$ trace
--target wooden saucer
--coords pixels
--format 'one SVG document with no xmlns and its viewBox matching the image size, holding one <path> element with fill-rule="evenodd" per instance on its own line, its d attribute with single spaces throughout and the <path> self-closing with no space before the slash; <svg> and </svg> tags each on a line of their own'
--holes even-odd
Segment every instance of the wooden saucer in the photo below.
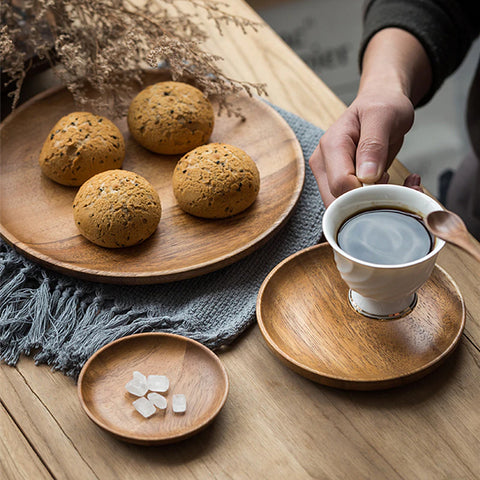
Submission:
<svg viewBox="0 0 480 480">
<path fill-rule="evenodd" d="M 92 421 L 105 430 L 122 440 L 135 444 L 154 445 L 169 443 L 185 439 L 209 425 L 220 411 L 226 401 L 229 385 L 227 374 L 223 365 L 213 352 L 198 342 L 179 335 L 160 333 L 146 333 L 128 336 L 115 341 L 98 350 L 85 364 L 78 379 L 78 395 L 83 408 Z M 138 371 L 146 375 L 166 375 L 170 382 L 169 391 L 165 394 L 168 404 L 165 412 L 158 411 L 151 417 L 145 418 L 133 408 L 132 402 L 138 398 L 127 392 L 125 386 L 132 378 L 133 371 Z M 186 412 L 178 415 L 172 411 L 172 396 L 178 393 L 185 393 L 187 404 Z"/>
<path fill-rule="evenodd" d="M 348 287 L 341 278 L 336 268 L 331 247 L 324 243 L 298 252 L 286 259 L 274 268 L 262 284 L 257 301 L 257 320 L 263 336 L 271 350 L 289 367 L 298 373 L 318 383 L 345 389 L 362 390 L 382 389 L 402 385 L 420 378 L 433 370 L 453 351 L 460 339 L 465 325 L 465 307 L 460 291 L 449 275 L 440 267 L 436 265 L 430 278 L 418 292 L 418 303 L 412 312 L 403 318 L 392 320 L 377 320 L 365 317 L 353 310 L 348 301 Z"/>
</svg>

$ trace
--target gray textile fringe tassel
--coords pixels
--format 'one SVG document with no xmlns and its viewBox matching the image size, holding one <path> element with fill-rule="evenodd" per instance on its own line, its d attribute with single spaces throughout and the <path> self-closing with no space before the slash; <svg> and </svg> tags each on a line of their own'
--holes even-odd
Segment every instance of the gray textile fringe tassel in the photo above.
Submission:
<svg viewBox="0 0 480 480">
<path fill-rule="evenodd" d="M 264 279 L 275 265 L 297 251 L 317 243 L 321 233 L 321 221 L 324 209 L 314 178 L 307 164 L 305 183 L 299 202 L 288 223 L 264 246 L 239 262 L 215 272 L 196 278 L 167 284 L 140 286 L 118 286 L 82 281 L 47 270 L 27 260 L 0 239 L 0 359 L 11 365 L 15 365 L 21 354 L 32 355 L 36 363 L 48 364 L 54 369 L 76 378 L 87 359 L 101 347 L 114 340 L 135 333 L 157 331 L 180 334 L 192 338 L 213 349 L 229 344 L 255 321 L 255 308 L 258 291 Z M 276 108 L 290 125 L 302 146 L 304 157 L 307 163 L 323 131 L 291 113 Z"/>
</svg>

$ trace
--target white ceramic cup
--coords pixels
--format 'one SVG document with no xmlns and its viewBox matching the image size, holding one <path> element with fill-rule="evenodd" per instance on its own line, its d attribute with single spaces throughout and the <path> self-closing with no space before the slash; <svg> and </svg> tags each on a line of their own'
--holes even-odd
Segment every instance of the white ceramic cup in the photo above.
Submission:
<svg viewBox="0 0 480 480">
<path fill-rule="evenodd" d="M 324 236 L 333 249 L 337 268 L 342 278 L 350 288 L 349 299 L 355 310 L 371 318 L 398 318 L 407 314 L 414 308 L 417 300 L 416 292 L 428 279 L 434 267 L 438 254 L 445 244 L 443 240 L 436 238 L 432 251 L 420 259 L 408 263 L 388 265 L 373 264 L 353 257 L 341 249 L 337 242 L 337 232 L 346 219 L 357 213 L 368 209 L 385 207 L 403 209 L 424 217 L 432 211 L 441 210 L 442 206 L 428 195 L 404 186 L 388 184 L 384 185 L 372 185 L 352 190 L 335 199 L 325 212 L 322 223 Z"/>
</svg>

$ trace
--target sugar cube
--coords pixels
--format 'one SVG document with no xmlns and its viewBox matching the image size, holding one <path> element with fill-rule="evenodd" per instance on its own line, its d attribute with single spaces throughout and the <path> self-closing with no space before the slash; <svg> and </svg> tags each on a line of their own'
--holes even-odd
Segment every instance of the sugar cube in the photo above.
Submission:
<svg viewBox="0 0 480 480">
<path fill-rule="evenodd" d="M 147 379 L 145 375 L 138 371 L 134 371 L 133 374 L 133 379 L 139 382 L 140 383 L 146 383 L 147 381 Z"/>
<path fill-rule="evenodd" d="M 141 397 L 148 391 L 148 388 L 146 382 L 139 381 L 136 377 L 127 383 L 125 387 L 128 392 L 136 396 Z"/>
<path fill-rule="evenodd" d="M 167 376 L 161 375 L 149 375 L 147 378 L 147 386 L 150 391 L 159 392 L 167 392 L 169 388 L 169 380 Z"/>
<path fill-rule="evenodd" d="M 178 413 L 184 413 L 186 410 L 186 398 L 184 394 L 174 394 L 172 398 L 172 406 L 173 412 Z"/>
<path fill-rule="evenodd" d="M 144 417 L 147 418 L 153 415 L 156 411 L 156 409 L 152 402 L 148 399 L 144 397 L 141 397 L 134 401 L 133 400 L 133 405 L 138 412 Z"/>
<path fill-rule="evenodd" d="M 160 394 L 154 392 L 151 392 L 147 395 L 148 401 L 149 399 L 152 403 L 154 405 L 161 410 L 165 410 L 167 406 L 167 399 L 163 396 Z"/>
</svg>

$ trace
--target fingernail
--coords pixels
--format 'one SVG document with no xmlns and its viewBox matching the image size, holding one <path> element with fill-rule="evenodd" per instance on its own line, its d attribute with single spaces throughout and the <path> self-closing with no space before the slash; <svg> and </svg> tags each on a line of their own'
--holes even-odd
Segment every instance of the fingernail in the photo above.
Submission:
<svg viewBox="0 0 480 480">
<path fill-rule="evenodd" d="M 375 180 L 377 176 L 378 165 L 373 162 L 364 162 L 359 165 L 357 173 L 357 176 L 360 181 L 366 182 Z"/>
</svg>

